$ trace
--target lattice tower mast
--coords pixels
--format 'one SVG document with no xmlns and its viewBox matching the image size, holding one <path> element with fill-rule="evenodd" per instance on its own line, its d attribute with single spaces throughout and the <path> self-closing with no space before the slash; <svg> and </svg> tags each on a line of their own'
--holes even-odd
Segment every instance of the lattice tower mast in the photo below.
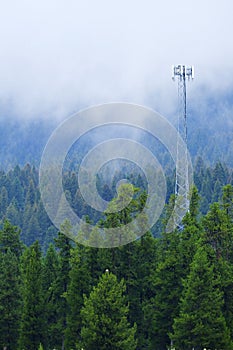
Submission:
<svg viewBox="0 0 233 350">
<path fill-rule="evenodd" d="M 174 81 L 176 77 L 178 81 L 178 127 L 177 148 L 176 171 L 175 187 L 176 201 L 178 201 L 180 208 L 177 213 L 178 217 L 175 219 L 177 222 L 177 226 L 180 227 L 182 219 L 185 214 L 189 209 L 189 176 L 188 161 L 187 138 L 187 106 L 186 85 L 186 81 L 194 78 L 194 66 L 177 65 L 172 67 L 172 77 Z M 180 136 L 182 139 L 181 141 Z"/>
</svg>

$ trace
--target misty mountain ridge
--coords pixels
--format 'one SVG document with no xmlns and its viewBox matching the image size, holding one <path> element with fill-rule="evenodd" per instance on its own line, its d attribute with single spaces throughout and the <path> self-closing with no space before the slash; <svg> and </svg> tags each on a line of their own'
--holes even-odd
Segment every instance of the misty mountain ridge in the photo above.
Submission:
<svg viewBox="0 0 233 350">
<path fill-rule="evenodd" d="M 233 167 L 233 102 L 231 96 L 227 95 L 219 101 L 213 98 L 207 99 L 205 105 L 202 97 L 199 104 L 195 104 L 191 103 L 191 107 L 188 111 L 188 148 L 192 158 L 193 163 L 200 155 L 207 164 L 212 165 L 218 161 L 226 163 L 229 167 Z M 32 119 L 26 119 L 10 115 L 8 111 L 2 111 L 0 122 L 0 165 L 1 169 L 8 169 L 13 167 L 17 164 L 22 165 L 29 163 L 38 167 L 45 146 L 51 134 L 60 123 L 54 118 L 49 118 L 39 117 Z M 107 127 L 97 128 L 100 130 L 85 134 L 78 142 L 80 157 L 97 144 L 110 138 L 123 137 L 135 140 L 142 143 L 152 151 L 156 149 L 164 155 L 160 159 L 162 166 L 171 161 L 170 154 L 164 156 L 165 148 L 149 134 L 142 131 L 135 130 L 133 127 L 117 126 L 117 136 L 114 128 Z M 177 116 L 173 115 L 169 117 L 172 121 L 175 127 L 177 123 Z"/>
</svg>

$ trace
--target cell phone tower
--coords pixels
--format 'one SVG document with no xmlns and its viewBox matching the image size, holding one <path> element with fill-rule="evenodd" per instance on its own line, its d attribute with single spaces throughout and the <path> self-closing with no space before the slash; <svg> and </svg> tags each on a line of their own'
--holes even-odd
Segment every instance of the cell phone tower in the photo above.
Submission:
<svg viewBox="0 0 233 350">
<path fill-rule="evenodd" d="M 174 219 L 174 226 L 175 226 L 181 229 L 182 225 L 181 223 L 184 216 L 189 209 L 190 200 L 189 199 L 190 186 L 189 181 L 189 164 L 188 159 L 187 136 L 187 112 L 186 89 L 186 84 L 187 80 L 194 79 L 194 66 L 178 65 L 176 66 L 172 66 L 172 77 L 174 81 L 177 77 L 178 83 L 178 130 L 176 158 L 176 173 L 175 184 L 176 206 L 179 210 L 176 210 L 176 216 Z"/>
</svg>

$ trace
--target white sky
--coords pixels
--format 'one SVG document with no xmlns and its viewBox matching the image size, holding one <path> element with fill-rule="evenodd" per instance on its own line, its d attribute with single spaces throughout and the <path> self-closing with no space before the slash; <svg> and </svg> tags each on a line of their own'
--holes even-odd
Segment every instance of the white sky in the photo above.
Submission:
<svg viewBox="0 0 233 350">
<path fill-rule="evenodd" d="M 202 93 L 209 95 L 228 92 L 233 86 L 233 0 L 194 0 L 161 1 L 151 0 L 41 0 L 1 0 L 0 19 L 0 102 L 3 108 L 8 105 L 20 116 L 33 117 L 40 115 L 64 117 L 82 107 L 112 101 L 127 101 L 152 106 L 163 114 L 172 113 L 176 100 L 176 87 L 171 79 L 171 64 L 191 64 L 195 66 L 195 80 L 190 86 L 189 94 L 198 100 Z"/>
</svg>

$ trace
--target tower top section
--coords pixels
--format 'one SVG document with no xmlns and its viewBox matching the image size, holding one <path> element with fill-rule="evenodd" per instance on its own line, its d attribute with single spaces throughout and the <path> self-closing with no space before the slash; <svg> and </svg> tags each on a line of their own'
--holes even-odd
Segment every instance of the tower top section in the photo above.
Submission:
<svg viewBox="0 0 233 350">
<path fill-rule="evenodd" d="M 187 79 L 185 78 L 191 79 L 189 78 L 194 79 L 194 66 L 179 65 L 175 66 L 173 64 L 172 69 L 172 78 L 174 81 L 176 76 L 177 77 L 180 79 Z"/>
</svg>

